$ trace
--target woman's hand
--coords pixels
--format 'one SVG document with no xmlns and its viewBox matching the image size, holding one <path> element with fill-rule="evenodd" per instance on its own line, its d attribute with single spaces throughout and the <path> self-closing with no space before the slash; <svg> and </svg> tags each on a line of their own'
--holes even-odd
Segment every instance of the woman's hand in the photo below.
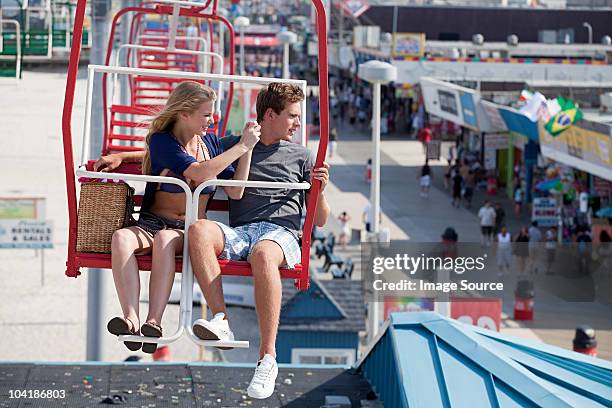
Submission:
<svg viewBox="0 0 612 408">
<path fill-rule="evenodd" d="M 95 162 L 94 167 L 94 171 L 106 172 L 110 172 L 112 171 L 121 165 L 122 161 L 121 157 L 118 155 L 112 154 L 110 155 L 102 156 Z"/>
<path fill-rule="evenodd" d="M 259 142 L 261 133 L 261 127 L 256 121 L 250 121 L 245 124 L 240 141 L 240 143 L 244 144 L 248 149 L 248 150 L 252 150 L 257 143 Z"/>
</svg>

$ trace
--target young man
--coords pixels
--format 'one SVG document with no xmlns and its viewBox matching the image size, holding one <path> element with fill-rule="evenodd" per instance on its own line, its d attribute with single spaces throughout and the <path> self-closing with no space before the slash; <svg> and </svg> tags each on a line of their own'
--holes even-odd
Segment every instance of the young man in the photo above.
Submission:
<svg viewBox="0 0 612 408">
<path fill-rule="evenodd" d="M 189 228 L 189 250 L 194 272 L 214 317 L 209 321 L 201 319 L 194 322 L 193 331 L 199 338 L 207 340 L 233 340 L 234 336 L 229 326 L 222 288 L 220 269 L 217 259 L 246 260 L 250 262 L 254 280 L 255 300 L 261 339 L 258 363 L 247 392 L 250 397 L 263 399 L 272 395 L 278 372 L 275 347 L 281 304 L 282 289 L 279 267 L 292 267 L 302 259 L 298 236 L 307 193 L 303 191 L 276 189 L 246 188 L 242 200 L 230 200 L 229 215 L 230 226 L 207 220 L 199 220 Z M 330 210 L 323 191 L 329 181 L 328 164 L 313 170 L 314 160 L 312 153 L 304 147 L 290 141 L 300 125 L 300 102 L 305 98 L 301 89 L 289 84 L 276 83 L 269 85 L 259 93 L 256 104 L 257 120 L 261 127 L 260 141 L 253 150 L 249 177 L 251 181 L 291 182 L 322 182 L 314 223 L 320 227 L 326 223 Z"/>
</svg>

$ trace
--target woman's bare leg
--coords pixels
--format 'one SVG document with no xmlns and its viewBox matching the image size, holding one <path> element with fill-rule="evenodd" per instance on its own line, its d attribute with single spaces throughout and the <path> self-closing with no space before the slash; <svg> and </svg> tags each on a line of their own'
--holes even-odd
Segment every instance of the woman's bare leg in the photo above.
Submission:
<svg viewBox="0 0 612 408">
<path fill-rule="evenodd" d="M 184 232 L 177 230 L 162 230 L 157 233 L 153 241 L 152 260 L 152 267 L 149 285 L 149 310 L 146 322 L 151 322 L 160 325 L 164 311 L 167 305 L 174 281 L 175 271 L 175 254 L 182 253 L 183 245 L 183 240 Z"/>
<path fill-rule="evenodd" d="M 147 253 L 151 250 L 152 242 L 151 236 L 138 227 L 129 227 L 115 231 L 112 237 L 112 268 L 115 285 L 123 313 L 125 318 L 132 322 L 136 330 L 140 328 L 139 321 L 139 311 L 140 279 L 138 266 L 135 253 Z"/>
</svg>

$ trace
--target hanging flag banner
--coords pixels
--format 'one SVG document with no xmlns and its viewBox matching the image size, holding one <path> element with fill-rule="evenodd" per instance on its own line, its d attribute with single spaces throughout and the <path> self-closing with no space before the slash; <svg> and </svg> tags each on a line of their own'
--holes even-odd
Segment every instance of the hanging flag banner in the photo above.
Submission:
<svg viewBox="0 0 612 408">
<path fill-rule="evenodd" d="M 576 122 L 582 119 L 583 115 L 582 113 L 574 103 L 561 97 L 556 98 L 561 110 L 557 113 L 546 123 L 545 128 L 552 136 L 557 136 L 566 130 Z"/>
<path fill-rule="evenodd" d="M 340 3 L 339 8 L 343 11 L 345 15 L 350 16 L 357 18 L 369 9 L 370 6 L 366 0 L 345 0 Z"/>
</svg>

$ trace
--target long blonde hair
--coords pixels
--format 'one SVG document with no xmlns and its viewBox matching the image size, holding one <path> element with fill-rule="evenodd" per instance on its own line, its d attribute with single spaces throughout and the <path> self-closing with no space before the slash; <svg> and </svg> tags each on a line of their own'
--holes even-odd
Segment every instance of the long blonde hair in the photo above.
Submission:
<svg viewBox="0 0 612 408">
<path fill-rule="evenodd" d="M 181 83 L 173 90 L 164 107 L 152 120 L 147 134 L 145 140 L 145 154 L 142 164 L 142 171 L 145 176 L 151 174 L 151 160 L 149 147 L 151 138 L 155 133 L 170 131 L 176 122 L 179 113 L 194 113 L 204 102 L 216 101 L 216 95 L 213 89 L 205 85 L 192 81 L 186 81 Z"/>
</svg>

